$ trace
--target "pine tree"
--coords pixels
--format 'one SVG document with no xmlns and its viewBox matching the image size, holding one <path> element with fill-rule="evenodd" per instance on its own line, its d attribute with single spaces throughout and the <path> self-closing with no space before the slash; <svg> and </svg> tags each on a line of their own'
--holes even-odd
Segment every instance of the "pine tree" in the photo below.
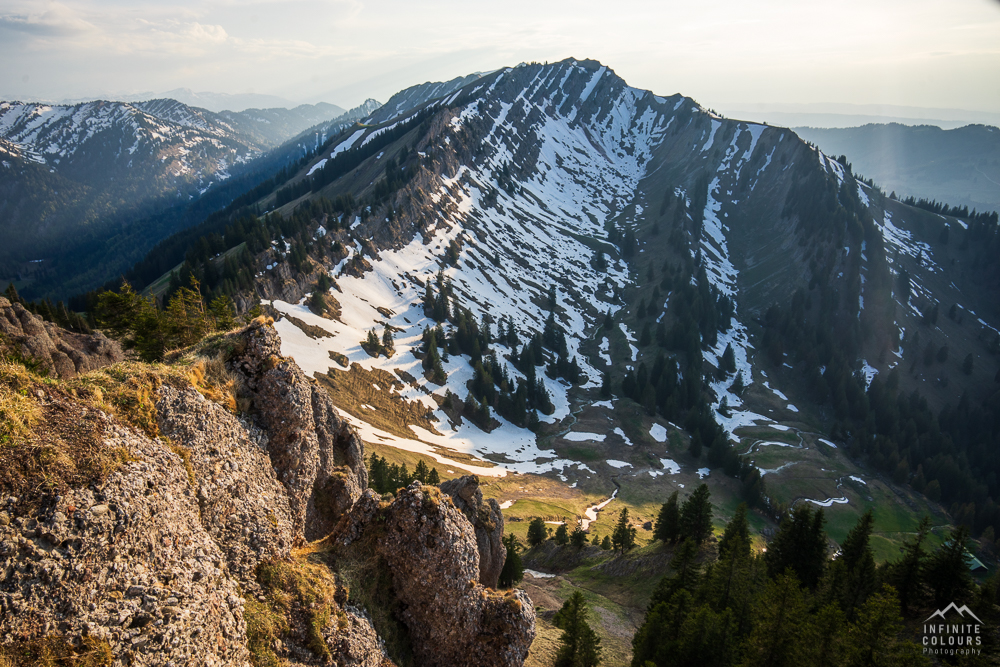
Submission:
<svg viewBox="0 0 1000 667">
<path fill-rule="evenodd" d="M 805 503 L 797 507 L 783 519 L 775 536 L 769 545 L 764 557 L 769 576 L 773 578 L 778 576 L 788 568 L 792 568 L 802 584 L 811 589 L 816 589 L 826 561 L 826 534 L 823 528 L 825 521 L 823 510 L 819 509 L 815 514 Z"/>
<path fill-rule="evenodd" d="M 933 589 L 936 603 L 939 609 L 950 602 L 960 603 L 970 595 L 973 585 L 967 562 L 967 551 L 966 544 L 969 534 L 968 528 L 964 524 L 952 530 L 949 538 L 931 557 L 926 570 L 926 580 Z"/>
<path fill-rule="evenodd" d="M 588 608 L 581 592 L 576 590 L 553 617 L 552 624 L 563 631 L 559 641 L 561 645 L 556 654 L 555 667 L 594 667 L 600 663 L 600 640 L 587 622 Z"/>
<path fill-rule="evenodd" d="M 537 547 L 547 538 L 546 527 L 543 519 L 536 517 L 530 522 L 527 533 L 527 540 L 530 547 Z"/>
<path fill-rule="evenodd" d="M 579 525 L 577 526 L 572 533 L 570 537 L 570 543 L 578 549 L 581 549 L 587 542 L 586 534 Z"/>
<path fill-rule="evenodd" d="M 422 483 L 426 483 L 428 479 L 429 472 L 428 467 L 423 460 L 419 460 L 414 470 L 414 478 Z"/>
<path fill-rule="evenodd" d="M 612 543 L 610 537 L 606 535 L 603 539 L 601 543 L 601 548 L 606 551 L 612 549 Z"/>
<path fill-rule="evenodd" d="M 499 576 L 499 586 L 503 588 L 510 588 L 523 579 L 524 570 L 519 551 L 521 547 L 519 542 L 514 534 L 511 533 L 501 539 L 507 552 L 503 567 Z"/>
<path fill-rule="evenodd" d="M 748 509 L 746 503 L 740 503 L 733 518 L 727 525 L 719 543 L 719 556 L 720 560 L 724 558 L 730 553 L 737 558 L 749 557 L 751 550 L 751 541 L 747 513 Z"/>
<path fill-rule="evenodd" d="M 736 367 L 734 351 L 730 342 L 725 349 L 721 361 L 720 369 L 725 373 L 732 373 L 736 371 Z"/>
<path fill-rule="evenodd" d="M 558 545 L 563 546 L 569 543 L 569 537 L 568 528 L 566 523 L 561 523 L 557 529 L 555 535 L 554 540 Z"/>
<path fill-rule="evenodd" d="M 613 548 L 622 552 L 630 550 L 635 546 L 636 529 L 629 524 L 629 518 L 628 509 L 623 507 L 621 511 L 615 528 L 611 538 Z"/>
<path fill-rule="evenodd" d="M 858 521 L 846 537 L 842 545 L 840 556 L 832 562 L 829 568 L 830 590 L 832 596 L 848 617 L 853 619 L 856 611 L 875 590 L 877 585 L 874 555 L 870 546 L 870 538 L 874 524 L 873 512 L 870 508 Z"/>
<path fill-rule="evenodd" d="M 904 614 L 909 613 L 910 605 L 920 603 L 919 596 L 923 585 L 927 556 L 923 546 L 930 529 L 930 518 L 925 515 L 919 524 L 916 536 L 904 541 L 902 558 L 890 564 L 887 573 L 887 579 L 898 591 L 901 608 Z"/>
<path fill-rule="evenodd" d="M 694 539 L 696 544 L 700 544 L 712 534 L 712 511 L 710 501 L 710 492 L 707 485 L 703 483 L 695 491 L 681 506 L 680 515 L 681 537 Z"/>
<path fill-rule="evenodd" d="M 676 542 L 680 534 L 680 512 L 678 502 L 678 492 L 674 491 L 665 503 L 662 505 L 654 526 L 654 539 L 672 543 Z"/>
<path fill-rule="evenodd" d="M 431 485 L 440 485 L 440 479 L 439 474 L 436 468 L 431 468 L 427 478 L 427 483 Z"/>
</svg>

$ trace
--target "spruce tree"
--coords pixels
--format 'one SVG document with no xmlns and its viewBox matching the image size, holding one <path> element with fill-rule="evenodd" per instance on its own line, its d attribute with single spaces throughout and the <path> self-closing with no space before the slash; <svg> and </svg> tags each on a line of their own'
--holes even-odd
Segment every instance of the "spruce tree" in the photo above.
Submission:
<svg viewBox="0 0 1000 667">
<path fill-rule="evenodd" d="M 499 576 L 499 586 L 503 588 L 510 588 L 523 579 L 524 571 L 523 564 L 520 555 L 520 544 L 514 534 L 511 533 L 501 539 L 506 550 L 506 555 L 503 567 Z"/>
<path fill-rule="evenodd" d="M 629 522 L 629 518 L 628 509 L 623 507 L 620 513 L 616 526 L 612 535 L 611 540 L 614 549 L 624 552 L 632 549 L 635 545 L 636 530 Z"/>
<path fill-rule="evenodd" d="M 530 547 L 535 547 L 541 544 L 547 538 L 546 527 L 543 519 L 536 517 L 530 522 L 527 533 L 527 540 Z"/>
<path fill-rule="evenodd" d="M 692 538 L 699 545 L 712 534 L 712 511 L 710 501 L 710 492 L 707 485 L 703 483 L 695 491 L 681 506 L 680 515 L 681 537 Z"/>
<path fill-rule="evenodd" d="M 830 588 L 831 595 L 850 619 L 854 618 L 856 609 L 875 591 L 877 584 L 874 556 L 870 544 L 870 538 L 874 524 L 873 512 L 870 508 L 858 521 L 844 540 L 839 557 L 832 562 L 829 568 Z"/>
<path fill-rule="evenodd" d="M 587 622 L 588 608 L 581 592 L 576 590 L 553 617 L 552 624 L 563 631 L 554 663 L 555 667 L 593 667 L 600 664 L 600 640 Z"/>
<path fill-rule="evenodd" d="M 675 490 L 664 504 L 662 505 L 654 526 L 654 538 L 666 542 L 672 543 L 676 542 L 680 534 L 680 512 L 678 502 L 678 492 Z"/>
<path fill-rule="evenodd" d="M 952 601 L 959 605 L 970 596 L 973 586 L 972 578 L 967 564 L 968 552 L 966 546 L 969 534 L 968 528 L 964 524 L 952 530 L 949 538 L 931 557 L 926 570 L 926 580 L 933 589 L 936 605 L 940 608 Z"/>
<path fill-rule="evenodd" d="M 720 560 L 724 558 L 730 553 L 737 558 L 749 557 L 751 550 L 751 543 L 749 527 L 747 519 L 747 503 L 740 503 L 733 518 L 727 525 L 719 543 L 719 556 Z"/>
<path fill-rule="evenodd" d="M 888 568 L 887 577 L 888 582 L 894 586 L 898 592 L 901 607 L 903 614 L 908 614 L 911 605 L 920 603 L 920 591 L 922 590 L 927 562 L 927 555 L 923 546 L 930 529 L 930 518 L 925 515 L 918 526 L 917 535 L 904 541 L 902 558 L 890 564 Z"/>
<path fill-rule="evenodd" d="M 427 478 L 427 483 L 431 485 L 436 485 L 440 484 L 440 478 L 438 472 L 436 468 L 431 468 Z"/>
<path fill-rule="evenodd" d="M 570 537 L 570 543 L 579 550 L 587 543 L 586 533 L 578 525 L 572 533 Z"/>
<path fill-rule="evenodd" d="M 783 519 L 775 536 L 769 545 L 764 557 L 769 576 L 773 578 L 781 574 L 788 568 L 792 569 L 802 584 L 811 589 L 816 589 L 826 561 L 826 534 L 824 530 L 825 518 L 822 508 L 814 514 L 805 502 L 797 507 Z"/>
<path fill-rule="evenodd" d="M 569 534 L 567 524 L 562 522 L 556 530 L 554 539 L 557 545 L 563 546 L 569 543 Z"/>
</svg>

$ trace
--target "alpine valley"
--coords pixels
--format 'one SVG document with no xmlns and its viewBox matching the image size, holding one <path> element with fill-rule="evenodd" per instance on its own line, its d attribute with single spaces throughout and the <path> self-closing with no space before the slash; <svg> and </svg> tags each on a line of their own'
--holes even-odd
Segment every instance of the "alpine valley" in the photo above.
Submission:
<svg viewBox="0 0 1000 667">
<path fill-rule="evenodd" d="M 301 108 L 281 134 L 251 112 L 213 114 L 171 102 L 87 104 L 56 111 L 26 105 L 2 107 L 4 169 L 22 180 L 4 182 L 6 208 L 53 221 L 35 230 L 35 248 L 55 240 L 78 214 L 69 202 L 100 177 L 108 202 L 142 169 L 169 200 L 228 187 L 225 197 L 204 201 L 135 247 L 156 249 L 122 273 L 75 277 L 53 294 L 97 288 L 72 302 L 91 322 L 40 309 L 8 290 L 6 341 L 50 378 L 4 377 L 7 404 L 93 416 L 123 454 L 30 489 L 5 481 L 6 508 L 1 528 L 0 608 L 105 645 L 121 662 L 204 664 L 556 664 L 564 601 L 582 592 L 607 665 L 669 664 L 645 650 L 654 605 L 670 599 L 659 579 L 690 562 L 714 562 L 725 527 L 745 518 L 754 551 L 774 550 L 791 516 L 824 516 L 823 557 L 849 551 L 862 524 L 873 563 L 895 562 L 919 533 L 928 552 L 954 543 L 955 527 L 968 527 L 970 548 L 993 568 L 1000 511 L 1000 234 L 997 215 L 899 201 L 853 170 L 848 156 L 830 157 L 789 129 L 725 118 L 678 94 L 666 97 L 631 87 L 598 61 L 567 59 L 419 86 L 324 124 Z M 118 586 L 131 611 L 120 617 L 111 598 L 53 610 L 27 592 L 32 575 L 79 593 L 97 585 L 58 559 L 80 562 L 73 541 L 84 543 L 108 582 L 117 566 L 131 580 Z M 703 485 L 710 494 L 713 532 L 686 561 L 652 531 L 661 507 L 676 490 L 682 502 Z M 519 590 L 497 592 L 506 534 L 531 543 L 530 521 L 587 532 L 576 547 L 548 539 L 520 553 L 529 572 Z M 147 545 L 136 531 L 158 511 L 150 492 L 166 501 L 163 533 Z M 173 622 L 223 608 L 205 636 Z M 601 549 L 601 537 L 619 539 L 623 515 L 636 548 Z M 263 165 L 237 189 L 224 177 L 243 163 Z M 0 637 L 29 637 L 30 624 L 0 620 Z M 69 350 L 103 350 L 101 360 L 65 365 Z M 70 199 L 31 198 L 30 178 Z M 418 466 L 443 482 L 409 485 Z M 150 549 L 155 563 L 138 564 L 129 549 Z M 844 628 L 864 617 L 860 604 L 845 612 Z M 98 177 L 89 160 L 115 154 Z M 38 428 L 27 416 L 9 438 Z"/>
</svg>

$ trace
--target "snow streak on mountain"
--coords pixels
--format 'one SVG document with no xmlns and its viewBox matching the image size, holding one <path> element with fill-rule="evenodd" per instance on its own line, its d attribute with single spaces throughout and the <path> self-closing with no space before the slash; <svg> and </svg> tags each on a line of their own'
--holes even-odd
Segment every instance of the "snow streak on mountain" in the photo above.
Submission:
<svg viewBox="0 0 1000 667">
<path fill-rule="evenodd" d="M 467 358 L 453 356 L 447 365 L 448 383 L 439 389 L 421 377 L 420 361 L 414 355 L 425 327 L 435 325 L 423 313 L 424 284 L 434 282 L 442 257 L 455 242 L 461 249 L 458 261 L 443 272 L 453 285 L 458 302 L 482 319 L 515 324 L 521 341 L 542 330 L 547 314 L 547 292 L 552 285 L 557 289 L 556 321 L 567 333 L 568 357 L 575 357 L 587 379 L 582 388 L 598 388 L 604 368 L 595 368 L 580 352 L 580 344 L 593 335 L 601 317 L 622 307 L 619 295 L 633 280 L 608 232 L 618 223 L 628 228 L 644 220 L 650 205 L 639 187 L 672 127 L 671 150 L 679 150 L 678 141 L 696 138 L 684 151 L 691 163 L 713 162 L 701 249 L 711 282 L 724 294 L 736 295 L 738 273 L 728 255 L 724 206 L 741 180 L 750 192 L 771 166 L 775 145 L 762 146 L 762 133 L 784 136 L 759 124 L 721 122 L 680 95 L 667 99 L 628 86 L 602 65 L 568 62 L 557 66 L 507 69 L 486 77 L 430 106 L 468 99 L 437 132 L 440 148 L 464 155 L 428 194 L 430 221 L 406 246 L 382 251 L 363 278 L 336 272 L 342 313 L 335 324 L 311 314 L 305 306 L 275 302 L 277 309 L 334 334 L 316 341 L 287 319 L 278 323 L 286 348 L 308 371 L 320 374 L 331 368 L 331 353 L 344 353 L 363 368 L 396 369 L 419 379 L 399 392 L 404 399 L 420 400 L 436 413 L 438 435 L 415 427 L 413 440 L 379 431 L 354 418 L 367 437 L 442 457 L 442 447 L 494 460 L 510 470 L 537 472 L 576 465 L 537 448 L 533 434 L 500 418 L 502 426 L 486 435 L 470 423 L 454 426 L 430 394 L 466 397 L 472 373 Z M 735 318 L 709 356 L 715 364 L 729 341 L 735 344 L 744 384 L 752 384 L 745 327 Z M 372 326 L 399 326 L 394 357 L 371 359 L 358 344 Z M 556 411 L 544 419 L 553 423 L 570 416 L 569 386 L 563 380 L 544 379 Z M 360 131 L 349 136 L 333 153 L 366 143 L 376 133 Z M 506 357 L 512 350 L 499 343 L 497 356 L 512 379 L 524 377 Z M 608 270 L 593 269 L 592 260 L 597 254 L 610 258 Z M 728 431 L 757 417 L 749 414 L 735 417 Z M 477 137 L 474 153 L 464 144 L 470 131 Z M 478 466 L 455 461 L 453 465 L 491 474 Z M 340 266 L 341 271 L 361 248 L 359 242 Z M 729 394 L 729 406 L 739 405 L 740 398 Z"/>
</svg>

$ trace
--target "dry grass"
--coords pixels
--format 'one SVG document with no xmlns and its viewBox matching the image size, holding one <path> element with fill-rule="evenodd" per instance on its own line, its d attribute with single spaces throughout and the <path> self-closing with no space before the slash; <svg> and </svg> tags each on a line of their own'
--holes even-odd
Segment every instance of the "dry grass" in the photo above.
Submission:
<svg viewBox="0 0 1000 667">
<path fill-rule="evenodd" d="M 336 578 L 326 565 L 307 556 L 287 561 L 270 561 L 259 564 L 257 568 L 257 578 L 267 597 L 266 605 L 258 604 L 259 608 L 251 605 L 248 621 L 248 644 L 252 653 L 262 659 L 255 664 L 269 664 L 273 652 L 269 650 L 277 633 L 286 634 L 293 628 L 303 628 L 302 640 L 315 655 L 326 661 L 330 660 L 330 652 L 322 633 L 330 623 L 338 609 L 336 604 L 337 588 Z M 254 629 L 250 631 L 251 623 Z"/>
<path fill-rule="evenodd" d="M 121 363 L 66 381 L 44 378 L 15 363 L 0 362 L 0 488 L 29 502 L 61 489 L 78 487 L 100 482 L 132 457 L 125 449 L 107 446 L 104 435 L 108 422 L 101 413 L 152 438 L 160 437 L 155 406 L 156 390 L 166 382 L 182 386 L 188 383 L 179 373 L 166 367 L 135 363 Z"/>
<path fill-rule="evenodd" d="M 352 364 L 348 372 L 331 368 L 327 374 L 315 376 L 332 397 L 337 407 L 383 431 L 405 438 L 414 438 L 414 432 L 407 426 L 415 425 L 437 434 L 431 416 L 432 410 L 420 402 L 403 400 L 397 392 L 404 388 L 403 383 L 393 374 L 381 369 L 366 370 L 358 364 Z"/>
<path fill-rule="evenodd" d="M 56 635 L 0 646 L 0 667 L 95 667 L 111 665 L 114 657 L 109 642 L 91 637 L 83 637 L 76 647 L 65 638 Z"/>
</svg>

